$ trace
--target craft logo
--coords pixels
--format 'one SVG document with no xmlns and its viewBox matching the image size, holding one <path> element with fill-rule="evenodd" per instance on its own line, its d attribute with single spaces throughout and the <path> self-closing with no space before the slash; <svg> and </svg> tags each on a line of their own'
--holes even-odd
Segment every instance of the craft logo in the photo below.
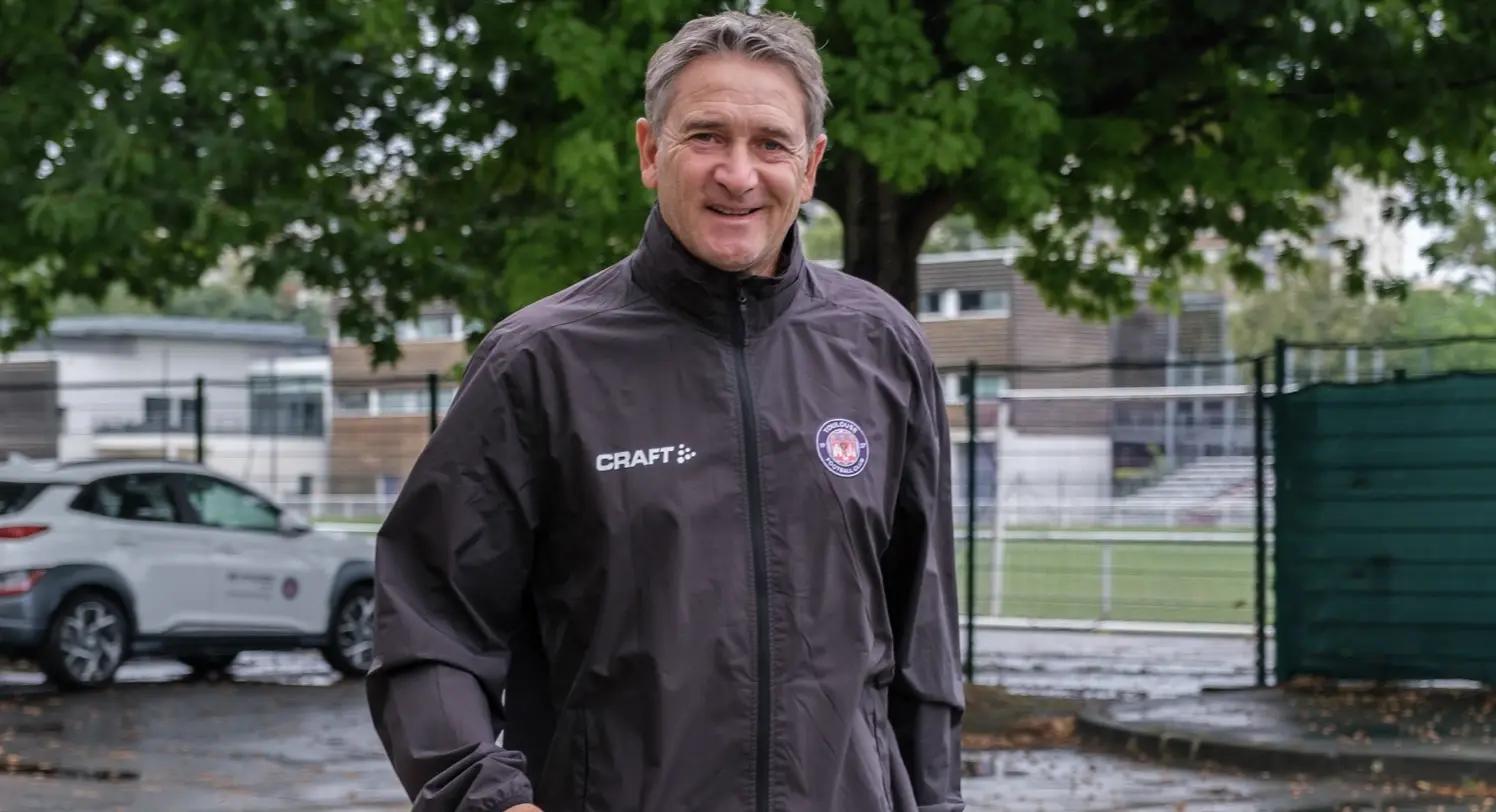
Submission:
<svg viewBox="0 0 1496 812">
<path fill-rule="evenodd" d="M 682 445 L 603 453 L 596 456 L 596 470 L 602 472 L 621 470 L 635 467 L 650 466 L 658 464 L 684 464 L 694 459 L 697 453 L 688 446 Z"/>
</svg>

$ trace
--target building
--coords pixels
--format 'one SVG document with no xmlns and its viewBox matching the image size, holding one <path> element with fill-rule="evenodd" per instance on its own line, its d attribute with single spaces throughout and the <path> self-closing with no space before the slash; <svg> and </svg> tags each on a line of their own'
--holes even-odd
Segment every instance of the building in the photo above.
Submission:
<svg viewBox="0 0 1496 812">
<path fill-rule="evenodd" d="M 163 316 L 106 315 L 59 318 L 47 334 L 0 359 L 0 396 L 18 404 L 16 413 L 6 409 L 6 422 L 24 423 L 29 445 L 8 434 L 0 450 L 65 460 L 96 458 L 151 458 L 196 459 L 201 436 L 205 463 L 277 497 L 317 491 L 327 474 L 326 380 L 330 371 L 325 340 L 309 336 L 303 325 Z M 19 379 L 28 381 L 26 390 L 3 383 Z M 198 399 L 199 380 L 203 390 L 202 404 Z"/>
<path fill-rule="evenodd" d="M 424 309 L 416 320 L 399 326 L 397 334 L 402 356 L 396 365 L 374 368 L 370 351 L 356 341 L 334 336 L 331 348 L 333 399 L 329 469 L 329 496 L 321 513 L 346 516 L 381 515 L 399 491 L 404 479 L 429 437 L 433 421 L 432 385 L 436 388 L 435 414 L 444 413 L 455 394 L 458 375 L 472 353 L 466 339 L 471 326 L 451 306 L 438 304 Z"/>
<path fill-rule="evenodd" d="M 1167 366 L 1114 369 L 1113 385 L 1120 388 L 1174 388 L 1234 386 L 1250 383 L 1250 368 L 1244 363 L 1215 363 L 1232 357 L 1228 336 L 1226 299 L 1220 293 L 1188 292 L 1182 294 L 1178 311 L 1166 314 L 1145 308 L 1113 323 L 1113 359 L 1121 364 L 1134 361 L 1167 362 Z M 1218 396 L 1118 402 L 1114 416 L 1115 459 L 1119 469 L 1152 469 L 1180 467 L 1202 457 L 1246 455 L 1253 453 L 1250 423 L 1251 398 Z"/>
<path fill-rule="evenodd" d="M 952 432 L 956 502 L 965 502 L 968 425 L 962 386 L 969 362 L 977 362 L 977 494 L 1003 494 L 1004 504 L 1019 503 L 1037 519 L 1051 514 L 1082 515 L 1088 505 L 1103 505 L 1131 482 L 1204 456 L 1250 453 L 1251 431 L 1233 429 L 1251 415 L 1240 411 L 1240 399 L 1119 398 L 1118 388 L 1156 388 L 1241 383 L 1235 365 L 1189 364 L 1190 360 L 1221 359 L 1229 354 L 1224 296 L 1196 291 L 1183 294 L 1178 313 L 1162 313 L 1146 305 L 1145 286 L 1138 284 L 1139 307 L 1131 315 L 1099 324 L 1047 308 L 1037 290 L 1013 270 L 1011 250 L 922 256 L 918 314 L 943 380 Z M 1121 366 L 1129 362 L 1148 362 L 1154 366 L 1132 369 Z"/>
<path fill-rule="evenodd" d="M 1099 499 L 1111 493 L 1110 405 L 1103 401 L 1021 399 L 1048 390 L 1108 387 L 1109 326 L 1058 313 L 1045 305 L 1037 289 L 1014 271 L 1011 250 L 1000 250 L 921 256 L 918 315 L 943 381 L 953 441 L 953 488 L 959 511 L 966 500 L 968 420 L 962 386 L 970 361 L 987 368 L 977 374 L 976 491 L 984 524 L 1000 477 L 1005 491 L 1033 504 L 1079 499 Z M 1046 371 L 1040 368 L 1094 364 L 1093 368 Z"/>
</svg>

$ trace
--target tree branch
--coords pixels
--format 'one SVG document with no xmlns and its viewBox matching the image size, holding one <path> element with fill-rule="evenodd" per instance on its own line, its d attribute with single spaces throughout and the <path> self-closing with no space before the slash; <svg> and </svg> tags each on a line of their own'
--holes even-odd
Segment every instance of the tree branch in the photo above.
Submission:
<svg viewBox="0 0 1496 812">
<path fill-rule="evenodd" d="M 914 5 L 922 12 L 922 28 L 939 68 L 938 78 L 952 78 L 965 72 L 968 66 L 952 57 L 945 44 L 950 30 L 950 3 L 946 0 L 935 2 L 931 0 L 915 0 Z"/>
<path fill-rule="evenodd" d="M 1152 37 L 1124 40 L 1104 38 L 1104 42 L 1114 47 L 1099 53 L 1087 47 L 1080 47 L 1076 52 L 1087 55 L 1090 64 L 1108 65 L 1110 69 L 1135 61 L 1138 54 L 1163 54 L 1157 60 L 1146 64 L 1140 72 L 1132 74 L 1122 72 L 1117 81 L 1084 100 L 1083 104 L 1075 106 L 1062 105 L 1062 114 L 1068 118 L 1105 117 L 1119 114 L 1131 108 L 1143 94 L 1157 87 L 1164 78 L 1181 73 L 1186 66 L 1197 64 L 1209 52 L 1240 38 L 1243 30 L 1250 31 L 1249 27 L 1236 28 L 1218 25 L 1211 25 L 1191 36 L 1181 36 L 1176 29 L 1169 29 Z"/>
</svg>

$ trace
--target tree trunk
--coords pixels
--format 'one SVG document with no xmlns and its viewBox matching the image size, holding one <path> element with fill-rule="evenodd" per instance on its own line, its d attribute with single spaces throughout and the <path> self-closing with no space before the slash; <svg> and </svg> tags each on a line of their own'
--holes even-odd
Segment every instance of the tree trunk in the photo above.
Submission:
<svg viewBox="0 0 1496 812">
<path fill-rule="evenodd" d="M 878 285 L 914 312 L 919 292 L 917 258 L 930 227 L 952 208 L 953 199 L 941 190 L 928 190 L 914 194 L 901 194 L 891 185 L 880 179 L 876 169 L 857 155 L 850 154 L 822 178 L 820 198 L 838 212 L 843 225 L 843 271 Z"/>
</svg>

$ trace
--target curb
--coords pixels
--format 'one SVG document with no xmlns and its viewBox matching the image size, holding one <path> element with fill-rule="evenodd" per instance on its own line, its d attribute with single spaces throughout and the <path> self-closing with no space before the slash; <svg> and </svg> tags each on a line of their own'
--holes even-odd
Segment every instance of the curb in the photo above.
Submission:
<svg viewBox="0 0 1496 812">
<path fill-rule="evenodd" d="M 56 688 L 48 684 L 16 683 L 10 683 L 0 682 L 0 701 L 36 698 L 50 696 L 58 693 Z"/>
<path fill-rule="evenodd" d="M 1361 746 L 1346 748 L 1331 742 L 1265 742 L 1232 735 L 1229 731 L 1203 728 L 1184 729 L 1120 721 L 1111 716 L 1111 704 L 1080 710 L 1076 720 L 1077 735 L 1084 741 L 1127 753 L 1156 757 L 1165 760 L 1226 765 L 1252 770 L 1280 773 L 1357 774 L 1386 778 L 1459 782 L 1496 779 L 1496 761 L 1472 755 L 1417 753 L 1391 747 Z"/>
</svg>

